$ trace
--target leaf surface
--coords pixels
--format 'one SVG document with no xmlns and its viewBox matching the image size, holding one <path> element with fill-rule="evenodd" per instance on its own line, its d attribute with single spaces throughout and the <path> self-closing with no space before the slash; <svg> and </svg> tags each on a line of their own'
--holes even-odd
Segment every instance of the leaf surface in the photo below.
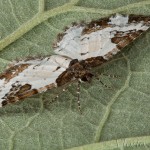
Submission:
<svg viewBox="0 0 150 150">
<path fill-rule="evenodd" d="M 25 150 L 29 149 L 36 150 L 57 150 L 61 149 L 80 150 L 100 150 L 118 150 L 122 149 L 129 150 L 140 149 L 138 150 L 150 149 L 150 77 L 150 32 L 148 31 L 126 48 L 112 60 L 104 65 L 93 70 L 97 74 L 102 73 L 121 76 L 117 78 L 109 78 L 106 76 L 100 76 L 101 81 L 112 88 L 110 89 L 103 86 L 99 81 L 95 79 L 90 83 L 82 83 L 80 97 L 81 102 L 82 116 L 79 112 L 77 106 L 77 97 L 76 93 L 77 83 L 71 84 L 66 92 L 62 93 L 63 86 L 29 98 L 24 101 L 0 109 L 0 149 L 17 150 Z M 63 32 L 63 28 L 70 25 L 74 21 L 79 22 L 83 20 L 88 22 L 92 20 L 108 16 L 115 13 L 136 14 L 150 15 L 150 0 L 132 0 L 128 1 L 120 0 L 89 0 L 21 0 L 7 0 L 5 1 L 0 1 L 0 68 L 2 72 L 10 62 L 16 59 L 23 59 L 30 56 L 42 56 L 54 54 L 52 44 L 56 39 L 58 33 Z M 53 103 L 49 103 L 59 93 L 61 93 L 60 99 Z"/>
</svg>

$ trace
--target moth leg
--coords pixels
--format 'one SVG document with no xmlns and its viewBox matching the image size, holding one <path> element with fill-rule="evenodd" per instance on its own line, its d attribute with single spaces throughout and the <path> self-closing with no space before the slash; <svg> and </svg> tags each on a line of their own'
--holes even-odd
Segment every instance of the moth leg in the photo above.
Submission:
<svg viewBox="0 0 150 150">
<path fill-rule="evenodd" d="M 111 89 L 113 87 L 108 86 L 99 79 L 99 82 L 106 88 Z"/>
<path fill-rule="evenodd" d="M 120 76 L 119 75 L 109 74 L 101 73 L 100 75 L 106 76 L 110 78 L 120 78 Z"/>
<path fill-rule="evenodd" d="M 67 91 L 68 86 L 64 87 L 60 92 L 61 93 L 59 93 L 52 99 L 50 103 L 52 103 L 56 101 L 60 96 L 61 94 Z"/>
<path fill-rule="evenodd" d="M 115 78 L 119 79 L 120 76 L 118 75 L 108 74 L 102 73 L 98 73 L 100 74 L 96 74 L 95 76 L 98 81 L 99 79 L 99 81 L 105 88 L 110 89 L 114 89 L 114 87 L 109 86 L 102 82 L 100 78 L 100 76 L 105 76 L 109 78 Z"/>
<path fill-rule="evenodd" d="M 59 98 L 61 94 L 67 91 L 67 90 L 71 85 L 72 82 L 73 84 L 76 80 L 72 81 L 71 82 L 64 85 L 63 84 L 63 89 L 52 99 L 50 103 L 54 102 Z"/>
<path fill-rule="evenodd" d="M 101 81 L 100 76 L 101 75 L 103 74 L 95 74 L 95 78 L 106 88 L 110 89 L 113 88 L 106 85 L 106 84 Z"/>
<path fill-rule="evenodd" d="M 81 110 L 80 97 L 80 81 L 78 79 L 77 92 L 77 99 L 78 109 L 81 114 L 82 114 Z"/>
</svg>

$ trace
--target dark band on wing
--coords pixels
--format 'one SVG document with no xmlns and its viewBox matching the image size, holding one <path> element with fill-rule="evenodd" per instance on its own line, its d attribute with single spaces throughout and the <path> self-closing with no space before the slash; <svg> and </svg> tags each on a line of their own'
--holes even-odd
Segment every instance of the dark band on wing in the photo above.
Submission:
<svg viewBox="0 0 150 150">
<path fill-rule="evenodd" d="M 29 64 L 19 64 L 21 65 L 16 65 L 11 67 L 5 71 L 5 72 L 0 75 L 0 80 L 5 79 L 6 82 L 9 82 L 9 80 L 15 77 L 16 75 L 17 77 L 19 73 L 20 73 L 27 68 L 29 68 L 27 67 L 31 65 Z"/>
<path fill-rule="evenodd" d="M 56 80 L 57 86 L 61 86 L 67 83 L 73 81 L 71 80 L 79 79 L 79 77 L 82 81 L 83 80 L 85 76 L 83 75 L 87 74 L 91 76 L 91 75 L 92 74 L 87 71 L 91 69 L 90 68 L 99 66 L 106 62 L 107 60 L 106 61 L 103 57 L 100 56 L 96 57 L 89 58 L 85 60 L 79 61 L 76 59 L 72 60 L 70 63 L 69 68 L 65 69 L 67 70 L 65 71 L 61 74 L 59 76 Z"/>
<path fill-rule="evenodd" d="M 129 31 L 128 33 L 124 33 L 120 32 L 119 34 L 119 31 L 116 35 L 115 33 L 115 38 L 114 36 L 111 40 L 112 43 L 115 43 L 118 49 L 121 49 L 128 45 L 134 40 L 141 35 L 144 31 L 140 30 L 136 31 Z"/>
<path fill-rule="evenodd" d="M 83 31 L 83 34 L 88 34 L 92 32 L 94 32 L 98 30 L 101 30 L 108 27 L 113 26 L 113 25 L 108 24 L 110 17 L 106 18 L 102 18 L 98 20 L 94 21 L 92 21 L 88 24 L 86 26 Z M 129 15 L 129 17 L 128 24 L 133 23 L 138 23 L 142 21 L 144 25 L 150 25 L 150 16 L 136 15 Z"/>
<path fill-rule="evenodd" d="M 107 61 L 107 59 L 106 61 L 103 57 L 99 56 L 98 57 L 94 57 L 88 58 L 85 60 L 84 61 L 87 66 L 92 67 L 96 67 L 101 65 Z M 81 62 L 82 64 L 82 61 Z"/>
<path fill-rule="evenodd" d="M 33 95 L 37 94 L 38 92 L 38 90 L 34 89 L 25 91 L 23 91 L 27 88 L 28 90 L 28 87 L 29 89 L 28 84 L 26 88 L 25 85 L 23 88 L 25 89 L 23 90 L 22 88 L 21 91 L 16 92 L 18 93 L 13 93 L 7 94 L 7 99 L 3 100 L 2 102 L 2 106 L 4 106 L 8 104 L 14 103 L 20 100 L 23 100 L 24 98 L 31 97 Z"/>
<path fill-rule="evenodd" d="M 18 86 L 12 85 L 12 89 L 11 87 L 10 91 L 1 99 L 5 99 L 2 102 L 2 106 L 4 106 L 8 104 L 14 103 L 16 102 L 32 96 L 36 94 L 40 93 L 49 89 L 51 89 L 57 86 L 53 83 L 54 84 L 47 85 L 44 87 L 42 87 L 38 89 L 31 89 L 32 86 L 30 84 L 18 85 L 20 84 L 16 85 Z"/>
<path fill-rule="evenodd" d="M 136 22 L 137 22 L 137 23 L 142 21 L 143 22 L 145 23 L 143 24 L 148 24 L 146 23 L 150 24 L 150 16 L 136 15 L 132 14 L 130 15 L 129 16 L 129 23 Z"/>
<path fill-rule="evenodd" d="M 111 26 L 112 25 L 108 24 L 109 20 L 109 18 L 100 18 L 102 19 L 92 21 L 88 24 L 87 24 L 85 28 L 83 29 L 82 34 L 91 34 L 89 33 L 94 32 L 98 30 L 102 30 L 103 29 Z"/>
<path fill-rule="evenodd" d="M 9 92 L 6 94 L 5 95 L 2 99 L 4 99 L 2 102 L 2 106 L 7 105 L 5 104 L 13 103 L 19 100 L 30 96 L 34 93 L 35 95 L 37 92 L 37 90 L 36 89 L 32 89 L 31 91 L 31 86 L 30 84 L 26 84 L 22 85 L 17 82 L 14 84 L 13 84 Z"/>
<path fill-rule="evenodd" d="M 109 17 L 103 18 L 97 19 L 99 20 L 94 20 L 87 24 L 86 23 L 82 24 L 84 23 L 76 23 L 72 25 L 75 26 L 84 26 L 84 28 L 82 32 L 83 36 L 85 34 L 89 34 L 93 32 L 96 32 L 97 30 L 101 30 L 108 27 L 112 27 L 114 26 L 113 24 L 109 24 L 110 20 L 110 17 L 112 17 L 112 15 Z M 150 16 L 137 15 L 131 14 L 130 16 L 129 14 L 128 26 L 131 23 L 138 23 L 142 21 L 144 25 L 147 24 L 145 25 L 150 25 Z M 63 33 L 59 33 L 57 37 L 57 41 L 54 42 L 53 46 L 54 48 L 58 47 L 57 44 L 57 43 L 61 41 L 66 33 L 65 32 Z M 69 29 L 67 26 L 66 30 Z M 117 14 L 114 14 L 114 18 L 115 16 Z M 121 14 L 123 15 L 121 16 L 127 16 L 125 15 Z"/>
</svg>

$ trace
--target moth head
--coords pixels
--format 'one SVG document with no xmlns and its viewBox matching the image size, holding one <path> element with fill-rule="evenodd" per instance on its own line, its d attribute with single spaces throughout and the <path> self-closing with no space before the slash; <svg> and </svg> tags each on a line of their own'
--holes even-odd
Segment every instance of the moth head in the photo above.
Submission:
<svg viewBox="0 0 150 150">
<path fill-rule="evenodd" d="M 80 79 L 85 82 L 90 82 L 92 78 L 94 75 L 92 73 L 88 72 Z"/>
</svg>

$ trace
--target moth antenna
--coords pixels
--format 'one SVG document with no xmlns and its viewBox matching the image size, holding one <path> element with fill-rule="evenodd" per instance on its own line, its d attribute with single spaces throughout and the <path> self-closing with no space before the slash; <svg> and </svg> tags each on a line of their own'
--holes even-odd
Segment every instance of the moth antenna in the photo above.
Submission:
<svg viewBox="0 0 150 150">
<path fill-rule="evenodd" d="M 100 76 L 104 74 L 101 73 L 99 74 L 94 74 L 94 76 L 103 86 L 107 88 L 112 88 L 108 86 L 101 81 Z"/>
<path fill-rule="evenodd" d="M 77 99 L 78 109 L 81 114 L 82 114 L 81 110 L 80 97 L 80 81 L 78 79 L 77 90 Z"/>
<path fill-rule="evenodd" d="M 122 76 L 111 74 L 107 74 L 103 73 L 105 74 L 101 73 L 101 75 L 106 76 L 110 78 L 118 78 L 118 79 Z"/>
<path fill-rule="evenodd" d="M 108 74 L 105 74 L 101 73 L 99 74 L 95 74 L 95 77 L 98 81 L 99 79 L 99 81 L 104 87 L 109 89 L 113 89 L 113 87 L 107 85 L 101 81 L 100 76 L 106 76 L 110 78 L 117 78 L 117 79 L 121 76 L 110 74 L 112 75 Z"/>
</svg>

